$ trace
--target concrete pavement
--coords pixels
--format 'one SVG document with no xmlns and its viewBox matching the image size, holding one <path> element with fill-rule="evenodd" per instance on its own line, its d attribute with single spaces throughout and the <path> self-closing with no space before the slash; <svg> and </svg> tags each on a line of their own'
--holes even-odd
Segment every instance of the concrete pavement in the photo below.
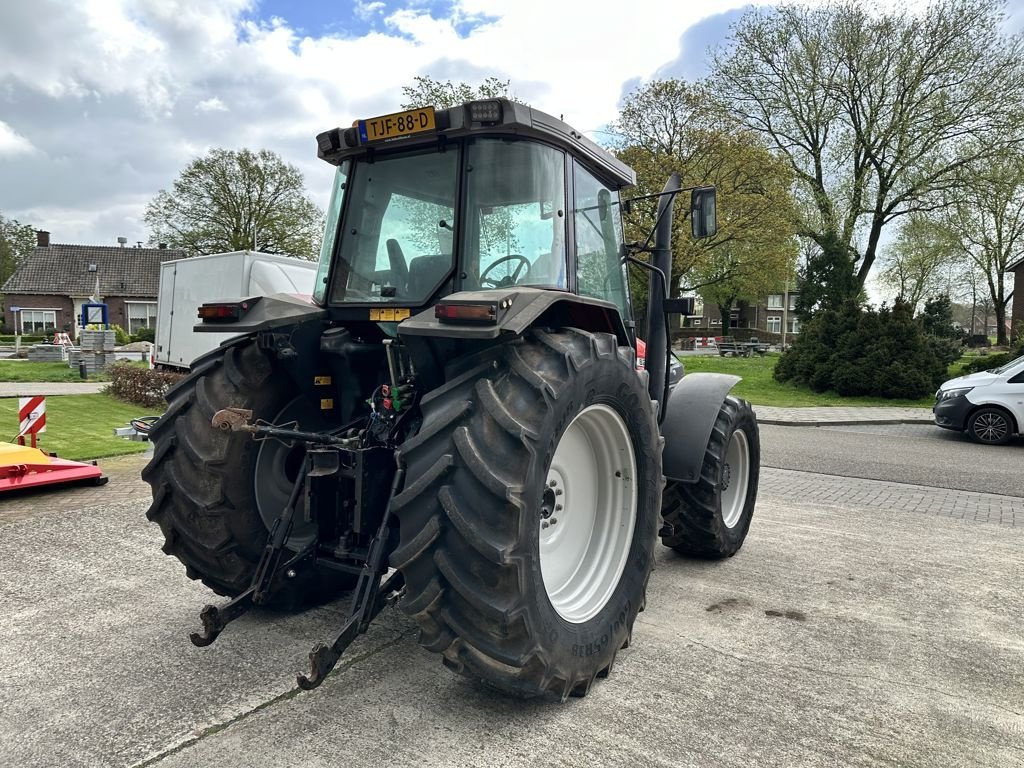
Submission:
<svg viewBox="0 0 1024 768">
<path fill-rule="evenodd" d="M 105 387 L 109 386 L 109 382 L 54 382 L 50 383 L 40 382 L 0 382 L 0 397 L 24 397 L 40 395 L 48 396 L 55 395 L 91 394 L 100 393 Z"/>
<path fill-rule="evenodd" d="M 945 491 L 765 468 L 755 521 L 743 551 L 725 562 L 691 561 L 660 547 L 645 611 L 638 618 L 632 645 L 586 698 L 559 704 L 513 700 L 453 674 L 415 643 L 415 628 L 398 610 L 388 609 L 348 654 L 348 661 L 314 693 L 298 693 L 294 681 L 313 642 L 336 632 L 345 602 L 292 617 L 265 613 L 243 618 L 207 650 L 191 647 L 186 634 L 198 628 L 197 611 L 212 596 L 159 551 L 162 538 L 138 501 L 54 511 L 0 526 L 0 764 L 26 766 L 264 766 L 270 764 L 372 766 L 875 766 L 1019 766 L 1024 759 L 1024 644 L 1020 632 L 1023 531 L 988 509 L 985 523 L 932 513 L 945 501 L 955 510 L 979 509 L 982 494 L 952 496 Z M 1014 522 L 1024 500 L 1003 500 Z"/>
<path fill-rule="evenodd" d="M 754 405 L 759 423 L 767 424 L 801 426 L 876 424 L 925 423 L 934 423 L 931 408 L 913 407 L 869 406 L 811 407 L 777 407 Z"/>
</svg>

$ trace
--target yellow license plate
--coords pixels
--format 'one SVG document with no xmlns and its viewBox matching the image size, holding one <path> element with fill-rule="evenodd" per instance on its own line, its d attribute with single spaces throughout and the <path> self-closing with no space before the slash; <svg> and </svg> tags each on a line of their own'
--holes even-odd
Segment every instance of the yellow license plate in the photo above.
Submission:
<svg viewBox="0 0 1024 768">
<path fill-rule="evenodd" d="M 402 138 L 415 134 L 436 131 L 435 113 L 433 107 L 424 107 L 359 121 L 357 125 L 361 143 L 365 144 Z"/>
</svg>

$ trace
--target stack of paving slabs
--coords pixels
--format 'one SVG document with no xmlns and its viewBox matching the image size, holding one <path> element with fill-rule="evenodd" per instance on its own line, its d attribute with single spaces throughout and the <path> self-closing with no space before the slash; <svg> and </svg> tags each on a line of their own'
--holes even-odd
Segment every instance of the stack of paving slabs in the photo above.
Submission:
<svg viewBox="0 0 1024 768">
<path fill-rule="evenodd" d="M 31 361 L 56 362 L 64 361 L 68 359 L 66 350 L 62 345 L 46 344 L 35 344 L 28 350 L 27 359 Z"/>
<path fill-rule="evenodd" d="M 80 338 L 80 350 L 71 351 L 69 358 L 69 365 L 73 368 L 79 368 L 80 361 L 84 361 L 87 373 L 91 374 L 101 370 L 115 361 L 116 357 L 114 352 L 115 340 L 115 332 L 111 330 L 82 330 Z"/>
</svg>

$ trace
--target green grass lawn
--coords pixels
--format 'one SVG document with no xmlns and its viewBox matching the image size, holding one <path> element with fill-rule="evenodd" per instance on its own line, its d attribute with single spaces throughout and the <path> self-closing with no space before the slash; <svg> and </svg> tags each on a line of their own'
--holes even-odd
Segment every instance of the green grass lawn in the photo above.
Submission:
<svg viewBox="0 0 1024 768">
<path fill-rule="evenodd" d="M 825 406 L 923 406 L 930 407 L 935 399 L 931 396 L 918 400 L 892 400 L 874 397 L 843 397 L 834 392 L 816 393 L 809 389 L 775 381 L 772 376 L 775 364 L 780 356 L 776 354 L 769 354 L 763 357 L 740 358 L 713 356 L 687 356 L 678 358 L 688 372 L 714 372 L 738 375 L 744 378 L 732 392 L 756 405 L 783 407 Z M 951 377 L 960 374 L 951 372 Z"/>
<path fill-rule="evenodd" d="M 21 360 L 0 360 L 0 382 L 43 382 L 47 383 L 62 382 L 82 382 L 78 369 L 69 367 L 67 363 L 61 362 L 44 362 Z M 111 377 L 103 372 L 89 376 L 88 381 L 107 381 Z M 131 361 L 132 365 L 145 367 L 147 363 L 139 361 Z"/>
<path fill-rule="evenodd" d="M 85 460 L 143 452 L 148 446 L 147 442 L 130 441 L 113 435 L 114 428 L 126 426 L 130 418 L 146 415 L 159 415 L 162 409 L 150 410 L 125 403 L 103 394 L 51 396 L 46 398 L 46 432 L 39 436 L 38 447 L 66 459 Z M 18 398 L 0 398 L 0 439 L 11 442 L 18 432 Z"/>
</svg>

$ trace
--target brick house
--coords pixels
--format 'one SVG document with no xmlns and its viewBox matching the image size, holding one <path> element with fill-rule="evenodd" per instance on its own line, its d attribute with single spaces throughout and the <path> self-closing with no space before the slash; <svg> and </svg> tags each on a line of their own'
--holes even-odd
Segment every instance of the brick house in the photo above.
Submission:
<svg viewBox="0 0 1024 768">
<path fill-rule="evenodd" d="M 5 329 L 38 336 L 66 328 L 77 337 L 82 304 L 91 302 L 98 289 L 98 299 L 108 305 L 108 322 L 122 327 L 131 335 L 142 327 L 155 327 L 160 262 L 186 257 L 185 251 L 165 248 L 125 247 L 123 237 L 120 246 L 96 246 L 51 244 L 48 232 L 38 231 L 36 246 L 0 290 L 4 297 L 3 325 Z"/>
<path fill-rule="evenodd" d="M 800 324 L 795 312 L 797 292 L 780 292 L 761 296 L 756 303 L 739 302 L 734 306 L 727 317 L 722 318 L 718 306 L 697 301 L 694 315 L 681 320 L 680 333 L 685 336 L 732 336 L 744 339 L 754 336 L 773 343 L 781 342 L 784 326 L 788 335 L 799 333 Z"/>
</svg>

